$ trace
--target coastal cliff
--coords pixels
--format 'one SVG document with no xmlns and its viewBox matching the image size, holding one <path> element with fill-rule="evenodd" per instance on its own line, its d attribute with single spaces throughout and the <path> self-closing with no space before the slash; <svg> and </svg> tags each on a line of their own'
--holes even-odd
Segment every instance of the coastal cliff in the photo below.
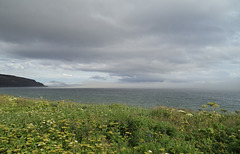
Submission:
<svg viewBox="0 0 240 154">
<path fill-rule="evenodd" d="M 0 74 L 0 87 L 45 87 L 42 83 L 38 82 L 34 81 L 36 80 L 20 77 L 10 75 Z"/>
</svg>

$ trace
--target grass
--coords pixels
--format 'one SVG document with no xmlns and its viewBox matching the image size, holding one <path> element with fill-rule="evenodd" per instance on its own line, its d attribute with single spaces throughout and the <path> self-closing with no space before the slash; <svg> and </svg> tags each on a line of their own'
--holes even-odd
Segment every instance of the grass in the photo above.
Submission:
<svg viewBox="0 0 240 154">
<path fill-rule="evenodd" d="M 104 105 L 89 105 L 70 102 L 54 102 L 46 100 L 27 99 L 4 95 L 0 95 L 0 153 L 101 153 L 141 153 L 146 154 L 155 153 L 159 154 L 166 153 L 239 153 L 240 149 L 240 117 L 239 112 L 233 113 L 229 113 L 225 110 L 221 109 L 217 113 L 219 106 L 215 103 L 208 103 L 202 106 L 202 109 L 198 112 L 189 111 L 184 109 L 176 109 L 164 107 L 157 107 L 152 109 L 148 109 L 118 104 Z"/>
</svg>

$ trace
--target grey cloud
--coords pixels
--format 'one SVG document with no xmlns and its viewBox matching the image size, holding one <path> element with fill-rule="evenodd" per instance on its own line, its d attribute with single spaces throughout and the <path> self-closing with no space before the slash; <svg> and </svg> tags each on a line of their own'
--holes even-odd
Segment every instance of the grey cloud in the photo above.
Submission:
<svg viewBox="0 0 240 154">
<path fill-rule="evenodd" d="M 115 25 L 105 21 L 95 15 L 100 14 L 94 9 L 97 7 L 93 2 L 73 1 L 69 2 L 63 1 L 34 1 L 24 0 L 22 1 L 1 1 L 0 17 L 1 21 L 0 27 L 1 29 L 1 39 L 7 41 L 13 42 L 28 43 L 34 41 L 44 41 L 56 43 L 63 43 L 85 45 L 97 46 L 101 44 L 108 43 L 120 36 L 125 32 Z"/>
<path fill-rule="evenodd" d="M 118 77 L 121 82 L 162 82 L 167 81 L 176 82 L 180 82 L 200 80 L 203 79 L 206 71 L 208 76 L 216 76 L 212 72 L 223 66 L 227 67 L 231 66 L 236 71 L 240 60 L 239 49 L 240 18 L 239 9 L 240 5 L 238 1 L 234 1 L 225 0 L 221 1 L 215 0 L 210 1 L 184 0 L 183 1 L 173 0 L 166 1 L 156 0 L 145 1 L 141 0 L 122 1 L 112 0 L 106 0 L 100 1 L 90 0 L 86 1 L 72 0 L 67 1 L 61 0 L 42 1 L 32 0 L 27 0 L 15 1 L 9 0 L 0 2 L 0 53 L 6 57 L 20 59 L 28 59 L 41 60 L 40 64 L 52 69 L 57 68 L 65 70 L 93 72 L 103 72 Z M 105 79 L 100 76 L 96 75 L 91 79 Z M 199 78 L 193 75 L 187 75 L 192 73 L 199 74 Z"/>
<path fill-rule="evenodd" d="M 207 1 L 209 2 L 203 1 L 164 1 L 166 2 L 160 1 L 153 3 L 144 4 L 138 3 L 139 5 L 135 8 L 137 9 L 131 17 L 129 22 L 135 25 L 145 33 L 144 35 L 155 35 L 160 37 L 162 42 L 167 43 L 171 42 L 175 44 L 194 45 L 203 45 L 218 44 L 222 42 L 226 41 L 226 38 L 234 34 L 235 31 L 240 29 L 235 25 L 239 24 L 239 13 L 237 3 L 239 7 L 239 2 L 227 1 Z"/>
<path fill-rule="evenodd" d="M 108 80 L 106 79 L 108 78 L 97 75 L 94 75 L 96 76 L 92 76 L 91 79 L 102 80 Z"/>
</svg>

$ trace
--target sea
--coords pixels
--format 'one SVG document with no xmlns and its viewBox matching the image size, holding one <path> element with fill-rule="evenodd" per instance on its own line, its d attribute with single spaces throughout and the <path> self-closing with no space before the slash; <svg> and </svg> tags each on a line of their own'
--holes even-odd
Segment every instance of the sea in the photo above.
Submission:
<svg viewBox="0 0 240 154">
<path fill-rule="evenodd" d="M 136 89 L 98 88 L 55 88 L 45 87 L 37 88 L 0 88 L 0 94 L 5 94 L 14 96 L 18 97 L 31 98 L 44 99 L 56 101 L 67 101 L 80 103 L 87 104 L 115 104 L 115 103 L 141 107 L 148 108 L 153 108 L 158 106 L 162 106 L 171 107 L 178 109 L 182 109 L 183 108 L 196 111 L 200 109 L 203 104 L 210 102 L 214 102 L 218 104 L 221 109 L 225 109 L 229 112 L 240 111 L 240 91 L 223 91 L 211 90 L 189 89 Z"/>
</svg>

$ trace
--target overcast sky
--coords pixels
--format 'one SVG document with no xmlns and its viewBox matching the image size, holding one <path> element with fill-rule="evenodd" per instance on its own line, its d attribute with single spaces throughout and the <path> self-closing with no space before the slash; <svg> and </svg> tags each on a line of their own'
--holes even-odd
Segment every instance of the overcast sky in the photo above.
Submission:
<svg viewBox="0 0 240 154">
<path fill-rule="evenodd" d="M 151 87 L 155 88 L 194 87 L 218 87 L 230 89 L 240 87 L 240 0 L 129 0 L 6 0 L 0 0 L 0 73 L 28 77 L 44 83 L 52 81 L 58 81 L 70 84 L 77 84 L 83 87 Z"/>
</svg>

